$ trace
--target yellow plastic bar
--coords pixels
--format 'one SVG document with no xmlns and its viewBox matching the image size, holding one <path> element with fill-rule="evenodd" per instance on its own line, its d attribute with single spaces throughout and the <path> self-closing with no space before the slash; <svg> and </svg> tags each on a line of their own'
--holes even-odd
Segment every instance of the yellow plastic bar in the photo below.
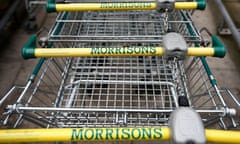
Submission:
<svg viewBox="0 0 240 144">
<path fill-rule="evenodd" d="M 152 2 L 153 3 L 147 2 L 140 2 L 138 3 L 84 3 L 78 4 L 80 3 L 70 4 L 56 4 L 56 10 L 57 12 L 62 11 L 100 11 L 117 10 L 153 10 L 157 8 L 156 3 Z"/>
<path fill-rule="evenodd" d="M 112 48 L 53 48 L 49 49 L 43 48 L 36 48 L 34 51 L 34 56 L 37 57 L 78 57 L 83 56 L 87 57 L 92 56 L 160 56 L 164 55 L 164 49 L 161 47 L 116 47 Z M 190 56 L 214 56 L 215 50 L 214 52 L 214 48 L 199 48 L 190 47 L 188 50 L 187 55 Z"/>
<path fill-rule="evenodd" d="M 214 56 L 215 55 L 215 51 L 214 48 L 210 47 L 201 47 L 203 48 L 199 47 L 200 48 L 193 47 L 189 47 L 188 50 L 187 55 L 190 56 Z"/>
<path fill-rule="evenodd" d="M 176 2 L 175 5 L 175 9 L 197 9 L 198 5 L 198 3 L 196 2 Z"/>
<path fill-rule="evenodd" d="M 240 131 L 231 131 L 215 130 L 206 130 L 206 132 L 207 142 L 214 143 L 218 143 L 233 144 L 239 144 L 240 142 Z"/>
<path fill-rule="evenodd" d="M 35 51 L 35 57 L 70 57 L 87 56 L 85 57 L 94 56 L 140 56 L 144 55 L 146 56 L 163 55 L 163 48 L 161 47 L 114 47 L 112 48 L 53 48 L 49 49 L 43 48 L 36 48 Z"/>
<path fill-rule="evenodd" d="M 0 143 L 9 143 L 30 142 L 28 143 L 35 142 L 72 142 L 76 141 L 80 142 L 101 141 L 122 141 L 145 140 L 157 140 L 161 141 L 170 139 L 170 133 L 169 128 L 163 127 L 158 127 L 156 128 L 65 128 L 43 129 L 29 129 L 7 130 L 0 130 Z"/>
<path fill-rule="evenodd" d="M 77 142 L 104 141 L 127 141 L 154 140 L 163 141 L 171 139 L 170 129 L 166 127 L 154 127 L 152 128 L 62 128 L 40 129 L 24 129 L 0 130 L 0 143 L 11 143 L 30 142 L 28 143 L 37 142 L 74 142 L 79 141 Z M 213 130 L 209 130 L 205 130 L 207 142 L 218 143 L 239 144 L 240 140 L 240 131 L 233 131 Z"/>
<path fill-rule="evenodd" d="M 124 2 L 120 3 L 115 2 L 117 3 L 79 3 L 61 4 L 56 4 L 56 8 L 55 6 L 57 12 L 64 11 L 100 11 L 117 10 L 156 10 L 157 8 L 157 3 L 155 2 L 140 2 L 130 3 Z M 176 2 L 175 5 L 175 9 L 197 9 L 198 5 L 198 3 L 196 2 Z"/>
</svg>

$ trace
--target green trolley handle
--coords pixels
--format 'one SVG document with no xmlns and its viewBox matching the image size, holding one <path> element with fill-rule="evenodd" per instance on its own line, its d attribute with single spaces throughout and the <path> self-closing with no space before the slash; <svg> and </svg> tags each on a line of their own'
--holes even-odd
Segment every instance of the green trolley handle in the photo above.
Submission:
<svg viewBox="0 0 240 144">
<path fill-rule="evenodd" d="M 25 59 L 44 57 L 75 57 L 104 56 L 163 56 L 167 53 L 171 53 L 169 54 L 173 56 L 178 56 L 178 49 L 167 51 L 165 47 L 105 47 L 83 48 L 36 48 L 36 37 L 32 36 L 25 45 L 22 49 L 22 57 Z M 192 47 L 186 48 L 186 54 L 184 55 L 193 56 L 208 56 L 219 57 L 221 58 L 225 56 L 226 52 L 226 50 L 222 42 L 215 36 L 213 36 L 212 39 L 213 46 L 211 47 Z"/>
</svg>

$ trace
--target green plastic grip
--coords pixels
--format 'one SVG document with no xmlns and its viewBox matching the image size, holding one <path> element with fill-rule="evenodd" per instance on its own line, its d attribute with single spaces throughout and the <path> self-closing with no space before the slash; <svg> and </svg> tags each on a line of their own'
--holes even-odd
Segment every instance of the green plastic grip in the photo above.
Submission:
<svg viewBox="0 0 240 144">
<path fill-rule="evenodd" d="M 25 59 L 35 58 L 34 54 L 34 50 L 36 47 L 36 43 L 37 37 L 36 35 L 32 35 L 22 49 L 22 57 Z M 29 81 L 33 82 L 34 80 L 36 75 L 37 75 L 45 60 L 45 58 L 41 58 L 38 62 L 33 71 L 29 79 Z"/>
<path fill-rule="evenodd" d="M 32 35 L 25 45 L 23 47 L 21 53 L 22 51 L 22 57 L 25 59 L 35 58 L 34 51 L 36 47 L 36 43 L 37 37 L 36 35 Z"/>
<path fill-rule="evenodd" d="M 206 6 L 206 0 L 196 0 L 197 4 L 197 9 L 200 10 L 205 10 Z"/>
<path fill-rule="evenodd" d="M 46 10 L 48 13 L 55 12 L 56 12 L 56 4 L 55 0 L 48 0 L 48 1 L 46 5 Z"/>
<path fill-rule="evenodd" d="M 212 35 L 212 46 L 215 50 L 214 57 L 218 57 L 223 58 L 226 54 L 226 49 L 224 45 L 220 39 L 215 35 Z"/>
<path fill-rule="evenodd" d="M 29 79 L 29 81 L 33 82 L 36 76 L 40 70 L 45 60 L 45 58 L 41 58 L 38 62 L 33 71 Z"/>
</svg>

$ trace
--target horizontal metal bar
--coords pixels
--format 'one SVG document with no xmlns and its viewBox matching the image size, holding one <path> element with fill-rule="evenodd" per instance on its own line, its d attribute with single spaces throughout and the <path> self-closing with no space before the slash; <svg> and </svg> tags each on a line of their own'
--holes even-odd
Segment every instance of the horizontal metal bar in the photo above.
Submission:
<svg viewBox="0 0 240 144">
<path fill-rule="evenodd" d="M 124 19 L 116 20 L 118 19 L 114 20 L 81 20 L 75 19 L 77 20 L 69 19 L 66 20 L 58 19 L 57 18 L 56 22 L 74 23 L 80 22 L 83 23 L 94 23 L 98 22 L 99 23 L 131 23 L 129 22 L 134 23 L 160 23 L 159 21 L 155 20 L 148 20 L 150 21 L 142 20 L 134 20 Z M 180 20 L 178 21 L 168 20 L 168 22 L 169 24 L 174 23 L 174 24 L 177 23 L 177 24 L 180 23 L 192 23 L 192 21 L 188 20 L 190 21 L 185 20 L 187 21 Z"/>
<path fill-rule="evenodd" d="M 100 84 L 125 84 L 123 85 L 129 84 L 133 84 L 138 85 L 138 84 L 142 85 L 146 84 L 147 85 L 168 85 L 174 87 L 175 87 L 175 84 L 170 82 L 158 81 L 131 81 L 121 80 L 123 81 L 117 80 L 92 80 L 86 79 L 88 80 L 78 80 L 66 86 L 67 87 L 65 88 L 70 87 L 75 84 L 84 83 L 93 84 L 91 83 Z"/>
<path fill-rule="evenodd" d="M 130 68 L 134 70 L 145 69 L 150 69 L 153 67 L 149 66 L 142 66 L 138 65 L 140 66 L 101 66 L 100 70 L 101 69 L 130 69 Z M 105 72 L 104 73 L 100 72 L 94 72 L 94 75 L 117 75 L 115 74 L 120 75 L 118 74 L 123 75 L 127 75 L 125 74 L 129 75 L 134 74 L 136 73 L 113 73 L 115 72 L 111 73 Z M 90 66 L 87 66 L 83 65 L 85 66 L 72 66 L 73 71 L 74 70 L 79 69 L 89 69 L 94 67 Z M 171 68 L 173 66 L 169 64 L 165 64 L 167 65 L 162 66 L 164 65 L 160 65 L 156 67 L 160 70 L 161 69 L 163 69 L 167 67 Z M 81 72 L 81 76 L 82 75 L 86 74 L 83 72 Z M 139 74 L 144 76 L 145 74 L 143 73 Z M 89 73 L 86 73 L 87 74 L 89 75 Z M 98 69 L 97 67 L 96 70 Z"/>
<path fill-rule="evenodd" d="M 123 73 L 119 72 L 117 73 L 111 72 L 113 73 L 103 72 L 105 73 L 101 72 L 97 72 L 97 68 L 96 71 L 92 72 L 93 73 L 85 72 L 78 72 L 70 73 L 70 75 L 73 75 L 77 77 L 79 76 L 84 77 L 84 76 L 95 77 L 93 78 L 98 77 L 106 77 L 111 76 L 115 77 L 119 76 L 121 77 L 125 76 L 128 77 L 137 78 L 139 76 L 143 76 L 141 77 L 148 76 L 152 76 L 152 74 L 151 73 L 147 74 L 145 73 L 141 73 L 137 75 L 135 74 L 137 73 Z M 164 73 L 164 76 L 172 76 L 172 73 L 167 73 L 169 74 Z M 91 68 L 92 69 L 93 67 L 84 67 L 79 69 L 85 69 L 83 68 L 87 69 Z M 106 68 L 104 67 L 100 67 L 104 69 Z M 161 74 L 156 74 L 156 76 L 159 75 Z M 132 84 L 135 84 L 131 82 L 129 82 Z M 158 85 L 162 83 L 161 82 L 159 83 L 158 84 Z M 130 68 L 129 66 L 128 68 Z M 149 81 L 151 82 L 153 81 Z M 150 83 L 152 84 L 154 83 Z M 102 81 L 101 82 L 102 84 Z M 108 81 L 107 82 L 108 84 Z"/>
<path fill-rule="evenodd" d="M 45 1 L 30 1 L 29 3 L 30 7 L 32 5 L 46 5 L 47 2 Z"/>
<path fill-rule="evenodd" d="M 175 110 L 168 109 L 170 110 L 152 109 L 114 109 L 108 108 L 110 109 L 94 108 L 63 108 L 45 107 L 26 107 L 18 106 L 20 107 L 15 107 L 17 111 L 21 112 L 22 111 L 44 111 L 64 112 L 101 112 L 118 113 L 170 113 Z M 201 113 L 208 113 L 225 114 L 226 112 L 226 110 L 225 109 L 211 110 L 197 110 L 196 108 L 196 112 Z"/>
</svg>

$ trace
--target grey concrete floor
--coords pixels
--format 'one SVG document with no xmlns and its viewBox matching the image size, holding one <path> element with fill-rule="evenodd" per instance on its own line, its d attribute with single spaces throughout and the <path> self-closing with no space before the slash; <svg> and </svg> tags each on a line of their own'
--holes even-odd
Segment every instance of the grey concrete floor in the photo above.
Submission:
<svg viewBox="0 0 240 144">
<path fill-rule="evenodd" d="M 6 46 L 1 48 L 0 67 L 0 99 L 13 85 L 25 85 L 30 75 L 33 68 L 36 63 L 36 60 L 24 60 L 21 56 L 21 49 L 25 43 L 31 35 L 26 32 L 22 29 L 18 29 L 14 34 L 10 42 Z M 235 96 L 240 100 L 240 49 L 236 45 L 231 36 L 221 36 L 221 38 L 225 44 L 227 49 L 227 53 L 226 57 L 222 59 L 216 58 L 208 58 L 209 64 L 217 80 L 219 88 L 227 88 L 232 91 Z M 219 14 L 218 10 L 215 8 L 214 3 L 210 0 L 208 0 L 208 5 L 206 11 L 196 11 L 194 14 L 194 19 L 198 28 L 207 27 L 213 34 L 217 34 L 217 28 L 221 23 L 223 18 Z M 226 5 L 231 14 L 237 23 L 240 21 L 239 16 L 234 13 L 240 13 L 240 3 L 236 1 L 231 1 L 231 3 L 227 3 Z M 55 14 L 48 15 L 47 17 L 44 17 L 44 10 L 40 10 L 41 14 L 40 13 L 38 20 L 40 24 L 44 20 L 44 26 L 50 28 L 52 21 L 54 20 Z"/>
<path fill-rule="evenodd" d="M 15 85 L 25 85 L 33 69 L 37 62 L 37 60 L 33 59 L 28 60 L 24 60 L 21 55 L 21 50 L 24 45 L 31 36 L 33 34 L 27 33 L 24 29 L 22 25 L 14 34 L 11 38 L 11 40 L 7 43 L 5 47 L 1 48 L 0 67 L 0 78 L 1 76 L 0 85 L 0 96 L 3 96 L 9 89 L 10 88 Z M 52 23 L 56 16 L 56 14 L 47 14 L 44 8 L 40 9 L 36 11 L 40 14 L 37 15 L 37 22 L 41 27 L 45 27 L 49 29 L 52 24 Z"/>
</svg>

